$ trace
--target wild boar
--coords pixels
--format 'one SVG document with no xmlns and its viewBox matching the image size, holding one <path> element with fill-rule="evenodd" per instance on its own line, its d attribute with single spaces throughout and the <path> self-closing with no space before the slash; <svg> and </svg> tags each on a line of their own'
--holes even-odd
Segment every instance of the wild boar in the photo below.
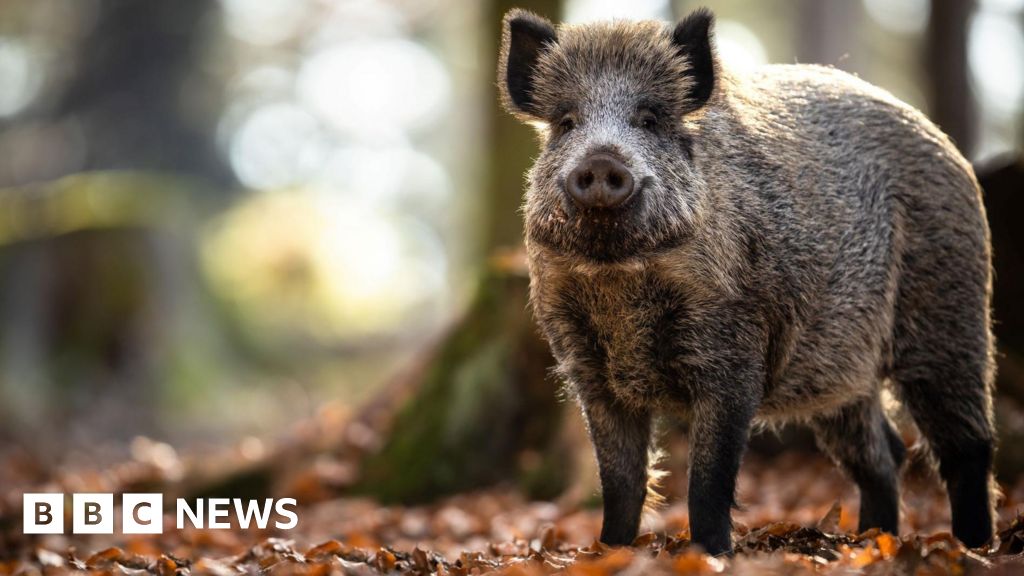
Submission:
<svg viewBox="0 0 1024 576">
<path fill-rule="evenodd" d="M 899 520 L 899 470 L 906 451 L 879 399 L 887 386 L 909 411 L 934 455 L 950 496 L 953 534 L 970 547 L 984 545 L 993 532 L 993 453 L 990 241 L 980 191 L 972 169 L 950 140 L 921 113 L 882 90 L 830 66 L 770 65 L 745 73 L 730 70 L 715 54 L 712 13 L 700 9 L 676 24 L 622 21 L 559 26 L 528 12 L 515 10 L 506 15 L 498 71 L 501 99 L 509 112 L 538 129 L 541 151 L 529 174 L 524 209 L 532 310 L 557 360 L 557 370 L 582 408 L 597 455 L 604 500 L 602 542 L 624 546 L 635 538 L 646 497 L 653 416 L 666 410 L 687 414 L 690 424 L 689 504 L 692 539 L 713 554 L 731 553 L 731 517 L 737 472 L 752 425 L 804 421 L 815 431 L 821 446 L 856 483 L 861 494 L 860 525 L 897 533 Z"/>
</svg>

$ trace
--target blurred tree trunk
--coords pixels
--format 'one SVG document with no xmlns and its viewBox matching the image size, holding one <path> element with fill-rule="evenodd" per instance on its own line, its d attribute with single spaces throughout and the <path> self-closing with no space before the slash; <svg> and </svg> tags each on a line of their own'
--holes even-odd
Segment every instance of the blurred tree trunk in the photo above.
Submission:
<svg viewBox="0 0 1024 576">
<path fill-rule="evenodd" d="M 995 320 L 994 329 L 999 354 L 996 387 L 1000 399 L 994 404 L 1000 437 L 1000 445 L 997 455 L 997 471 L 1002 478 L 1011 479 L 1024 472 L 1024 400 L 1024 309 L 1019 304 L 1024 301 L 1024 230 L 1020 225 L 1019 218 L 1024 212 L 1024 157 L 1018 155 L 991 162 L 978 168 L 978 177 L 983 189 L 993 243 L 993 264 L 995 271 L 993 307 Z"/>
<path fill-rule="evenodd" d="M 138 222 L 110 217 L 111 199 L 130 193 L 129 204 L 160 206 L 159 194 L 173 181 L 175 195 L 186 196 L 214 188 L 196 185 L 197 181 L 225 185 L 232 177 L 216 151 L 213 130 L 220 100 L 212 84 L 202 81 L 202 54 L 210 27 L 217 24 L 218 4 L 204 0 L 149 3 L 132 0 L 99 0 L 75 13 L 93 23 L 67 63 L 68 75 L 11 129 L 21 131 L 17 166 L 0 175 L 2 190 L 8 205 L 31 211 L 39 199 L 75 222 L 74 226 L 43 227 L 0 248 L 0 315 L 5 327 L 0 352 L 2 386 L 19 403 L 5 410 L 15 430 L 30 431 L 34 443 L 41 435 L 62 444 L 72 436 L 81 442 L 155 431 L 161 363 L 179 302 L 193 274 L 187 234 L 166 227 L 182 224 L 170 216 Z M 100 171 L 125 170 L 139 177 L 116 178 Z M 11 216 L 25 223 L 33 219 L 30 211 Z M 81 172 L 75 179 L 40 183 Z M 40 429 L 39 422 L 56 423 Z"/>
<path fill-rule="evenodd" d="M 550 497 L 565 489 L 571 471 L 560 432 L 563 410 L 556 396 L 558 383 L 547 372 L 554 362 L 528 311 L 528 283 L 522 246 L 521 206 L 525 174 L 537 145 L 532 131 L 502 111 L 493 92 L 490 137 L 492 154 L 489 166 L 486 252 L 494 255 L 484 268 L 474 302 L 441 342 L 403 394 L 384 446 L 365 462 L 361 489 L 384 501 L 415 502 L 503 481 L 518 482 L 531 496 Z M 485 11 L 486 24 L 492 33 L 486 40 L 485 62 L 496 62 L 502 16 L 513 7 L 525 8 L 556 19 L 559 3 L 551 0 L 496 0 Z"/>
<path fill-rule="evenodd" d="M 217 152 L 211 126 L 216 123 L 220 109 L 220 97 L 214 83 L 205 78 L 204 60 L 210 31 L 217 29 L 219 12 L 217 3 L 204 0 L 179 0 L 169 3 L 152 3 L 129 0 L 102 0 L 97 3 L 96 25 L 81 46 L 72 79 L 59 99 L 54 114 L 60 118 L 71 119 L 81 127 L 84 143 L 83 170 L 131 169 L 167 172 L 196 176 L 212 182 L 227 184 L 233 180 L 230 171 Z"/>
<path fill-rule="evenodd" d="M 955 1 L 934 1 L 930 3 L 931 11 L 925 41 L 925 63 L 929 82 L 929 105 L 931 119 L 950 136 L 964 155 L 970 158 L 975 146 L 977 112 L 969 80 L 969 67 L 967 59 L 969 23 L 975 7 L 974 0 L 959 0 Z"/>
<path fill-rule="evenodd" d="M 859 3 L 842 0 L 802 0 L 796 14 L 799 21 L 799 31 L 798 42 L 796 46 L 797 60 L 801 62 L 838 66 L 847 71 L 858 71 L 860 63 L 854 60 L 849 51 L 856 41 L 856 35 L 862 28 L 856 24 L 864 12 Z"/>
</svg>

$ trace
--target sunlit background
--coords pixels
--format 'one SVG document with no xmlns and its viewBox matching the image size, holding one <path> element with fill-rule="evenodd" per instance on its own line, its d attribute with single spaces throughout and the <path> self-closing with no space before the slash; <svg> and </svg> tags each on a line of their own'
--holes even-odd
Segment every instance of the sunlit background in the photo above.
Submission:
<svg viewBox="0 0 1024 576">
<path fill-rule="evenodd" d="M 194 0 L 157 3 L 104 0 L 7 0 L 0 5 L 0 434 L 3 439 L 65 446 L 151 435 L 179 442 L 264 433 L 317 410 L 328 399 L 355 406 L 395 374 L 466 305 L 483 262 L 493 249 L 515 245 L 518 234 L 517 196 L 532 137 L 497 110 L 493 71 L 500 14 L 514 3 L 443 0 Z M 737 69 L 772 62 L 820 62 L 851 71 L 931 114 L 978 164 L 1022 148 L 1024 137 L 1024 0 L 964 2 L 917 0 L 721 0 L 707 3 L 718 13 L 717 45 L 722 58 Z M 578 23 L 610 17 L 674 19 L 696 6 L 696 2 L 587 0 L 533 1 L 523 4 L 555 19 Z M 509 158 L 508 135 L 527 145 Z M 966 49 L 957 53 L 957 34 L 962 32 Z"/>
</svg>

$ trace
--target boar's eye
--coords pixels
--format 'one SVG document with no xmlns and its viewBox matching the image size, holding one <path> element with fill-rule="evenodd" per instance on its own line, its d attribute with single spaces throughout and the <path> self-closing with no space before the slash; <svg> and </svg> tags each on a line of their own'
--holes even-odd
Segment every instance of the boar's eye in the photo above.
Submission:
<svg viewBox="0 0 1024 576">
<path fill-rule="evenodd" d="M 558 123 L 558 127 L 560 132 L 565 133 L 570 131 L 574 128 L 576 124 L 574 119 L 570 115 L 566 115 L 561 118 Z"/>
<path fill-rule="evenodd" d="M 653 132 L 657 130 L 658 126 L 658 116 L 653 111 L 647 110 L 642 110 L 638 116 L 638 125 L 646 131 Z"/>
</svg>

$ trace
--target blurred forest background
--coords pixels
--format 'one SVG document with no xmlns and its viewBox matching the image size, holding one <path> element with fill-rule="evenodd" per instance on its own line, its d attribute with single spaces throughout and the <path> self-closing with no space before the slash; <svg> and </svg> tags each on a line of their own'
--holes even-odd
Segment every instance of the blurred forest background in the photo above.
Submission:
<svg viewBox="0 0 1024 576">
<path fill-rule="evenodd" d="M 150 451 L 237 444 L 255 460 L 269 451 L 267 442 L 306 420 L 364 418 L 386 414 L 398 432 L 377 437 L 349 429 L 348 440 L 373 454 L 362 481 L 384 499 L 415 500 L 500 479 L 512 469 L 543 497 L 563 489 L 566 447 L 580 440 L 577 420 L 564 425 L 547 370 L 551 363 L 525 312 L 525 281 L 519 256 L 523 175 L 536 148 L 532 133 L 499 110 L 493 81 L 500 17 L 511 6 L 524 6 L 556 20 L 575 22 L 611 17 L 677 19 L 699 3 L 667 0 L 486 0 L 4 0 L 0 5 L 0 452 L 49 466 L 120 459 Z M 957 142 L 985 180 L 997 254 L 997 317 L 1000 342 L 1000 422 L 1006 459 L 1024 435 L 1024 236 L 1017 221 L 1024 215 L 1020 155 L 1024 142 L 1024 0 L 716 0 L 718 51 L 735 68 L 770 62 L 823 62 L 857 74 L 927 112 Z M 1024 470 L 1024 453 L 1001 463 L 1004 475 Z"/>
</svg>

